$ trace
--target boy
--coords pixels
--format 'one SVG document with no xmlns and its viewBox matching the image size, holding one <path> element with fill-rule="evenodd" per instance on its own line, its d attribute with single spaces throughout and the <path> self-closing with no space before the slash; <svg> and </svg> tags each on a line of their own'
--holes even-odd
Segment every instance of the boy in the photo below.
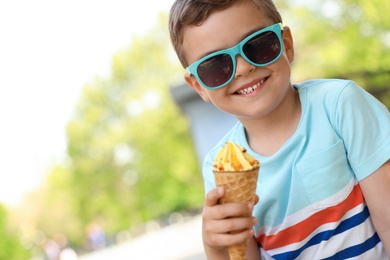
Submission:
<svg viewBox="0 0 390 260">
<path fill-rule="evenodd" d="M 206 157 L 203 170 L 206 192 L 203 214 L 202 232 L 205 251 L 209 259 L 228 259 L 227 246 L 248 240 L 248 259 L 387 259 L 390 251 L 390 116 L 386 107 L 351 81 L 341 80 L 314 80 L 296 84 L 290 84 L 290 64 L 294 59 L 293 39 L 290 29 L 282 26 L 282 19 L 271 0 L 177 0 L 172 7 L 169 24 L 172 43 L 183 66 L 189 68 L 184 80 L 207 102 L 211 102 L 221 110 L 236 116 L 239 122 Z M 232 141 L 246 148 L 261 164 L 257 190 L 260 200 L 256 205 L 236 204 L 219 205 L 218 201 L 225 191 L 220 187 L 215 187 L 212 165 L 215 154 L 226 141 Z M 253 211 L 254 218 L 239 218 L 244 211 Z M 236 234 L 230 231 L 244 230 Z"/>
</svg>

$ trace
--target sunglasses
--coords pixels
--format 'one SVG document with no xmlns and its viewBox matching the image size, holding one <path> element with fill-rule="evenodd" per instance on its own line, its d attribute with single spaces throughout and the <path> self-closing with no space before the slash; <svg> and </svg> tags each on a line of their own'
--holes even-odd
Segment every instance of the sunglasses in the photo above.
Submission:
<svg viewBox="0 0 390 260">
<path fill-rule="evenodd" d="M 283 27 L 282 23 L 277 23 L 251 34 L 234 47 L 214 52 L 202 58 L 188 66 L 187 69 L 189 73 L 195 76 L 198 81 L 206 88 L 212 90 L 221 88 L 231 82 L 234 77 L 236 69 L 236 56 L 238 54 L 250 64 L 258 67 L 267 66 L 278 60 L 282 53 L 283 47 L 282 35 Z"/>
</svg>

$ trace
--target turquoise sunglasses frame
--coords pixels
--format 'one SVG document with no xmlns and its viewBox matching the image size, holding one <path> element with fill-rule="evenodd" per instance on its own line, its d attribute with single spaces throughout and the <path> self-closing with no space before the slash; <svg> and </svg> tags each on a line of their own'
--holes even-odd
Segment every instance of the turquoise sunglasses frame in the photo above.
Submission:
<svg viewBox="0 0 390 260">
<path fill-rule="evenodd" d="M 214 52 L 198 60 L 190 65 L 186 68 L 190 75 L 194 75 L 198 81 L 204 87 L 210 90 L 215 90 L 223 87 L 231 82 L 235 75 L 236 71 L 236 57 L 238 54 L 248 62 L 248 63 L 257 67 L 263 67 L 271 64 L 280 58 L 284 48 L 283 43 L 282 37 L 283 25 L 282 23 L 277 23 L 262 29 L 248 36 L 239 43 L 233 47 L 226 49 Z M 252 61 L 247 57 L 243 51 L 243 47 L 247 42 L 251 40 L 255 37 L 266 32 L 274 32 L 277 36 L 279 40 L 280 47 L 280 51 L 276 58 L 268 62 L 263 64 L 259 64 Z M 232 60 L 233 69 L 231 77 L 224 83 L 218 86 L 212 87 L 208 86 L 203 82 L 198 74 L 198 66 L 207 60 L 215 56 L 220 55 L 226 55 L 226 54 L 230 56 Z"/>
</svg>

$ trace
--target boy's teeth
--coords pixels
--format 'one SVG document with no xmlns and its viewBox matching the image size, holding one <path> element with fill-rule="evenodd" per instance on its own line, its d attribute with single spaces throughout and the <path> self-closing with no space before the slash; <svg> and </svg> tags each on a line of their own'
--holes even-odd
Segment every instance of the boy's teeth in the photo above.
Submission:
<svg viewBox="0 0 390 260">
<path fill-rule="evenodd" d="M 248 94 L 252 92 L 258 87 L 265 82 L 264 81 L 263 79 L 262 81 L 252 86 L 245 89 L 240 90 L 239 89 L 238 94 Z"/>
</svg>

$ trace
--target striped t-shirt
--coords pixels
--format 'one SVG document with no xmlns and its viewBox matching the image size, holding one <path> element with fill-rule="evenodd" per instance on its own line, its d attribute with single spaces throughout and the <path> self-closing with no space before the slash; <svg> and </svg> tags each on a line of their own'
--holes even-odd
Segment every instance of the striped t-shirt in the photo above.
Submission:
<svg viewBox="0 0 390 260">
<path fill-rule="evenodd" d="M 374 228 L 358 182 L 370 175 L 390 158 L 390 115 L 386 107 L 353 82 L 342 80 L 313 80 L 294 85 L 299 92 L 302 109 L 301 120 L 294 135 L 272 156 L 261 156 L 252 151 L 247 142 L 243 125 L 239 123 L 232 129 L 206 157 L 203 169 L 206 193 L 215 186 L 212 170 L 212 163 L 216 153 L 226 141 L 232 141 L 244 147 L 259 160 L 261 164 L 257 189 L 260 201 L 255 207 L 253 214 L 257 217 L 259 222 L 255 229 L 255 233 L 262 259 L 388 259 L 379 237 Z"/>
</svg>

